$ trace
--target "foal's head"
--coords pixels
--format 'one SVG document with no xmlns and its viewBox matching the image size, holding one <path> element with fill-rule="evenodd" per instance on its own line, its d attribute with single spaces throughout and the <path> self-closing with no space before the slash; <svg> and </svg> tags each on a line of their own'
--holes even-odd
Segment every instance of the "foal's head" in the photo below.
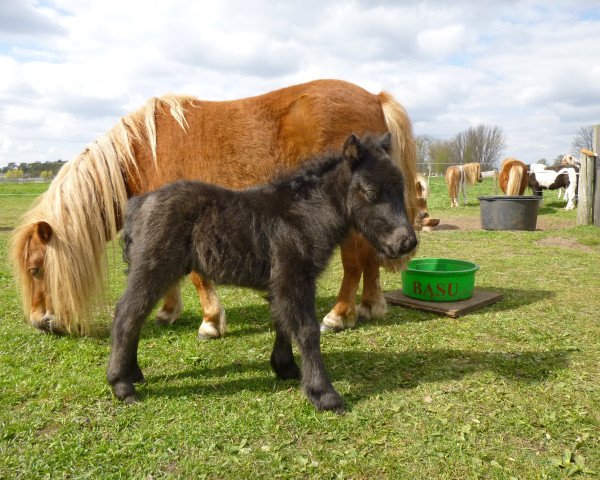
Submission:
<svg viewBox="0 0 600 480">
<path fill-rule="evenodd" d="M 354 228 L 367 238 L 379 253 L 390 259 L 397 259 L 410 253 L 417 246 L 417 239 L 412 225 L 405 209 L 404 180 L 399 168 L 390 160 L 391 144 L 391 134 L 387 133 L 381 137 L 367 136 L 362 139 L 353 134 L 346 141 L 343 151 L 344 158 L 349 162 L 352 173 L 352 178 L 348 195 L 348 207 Z"/>
</svg>

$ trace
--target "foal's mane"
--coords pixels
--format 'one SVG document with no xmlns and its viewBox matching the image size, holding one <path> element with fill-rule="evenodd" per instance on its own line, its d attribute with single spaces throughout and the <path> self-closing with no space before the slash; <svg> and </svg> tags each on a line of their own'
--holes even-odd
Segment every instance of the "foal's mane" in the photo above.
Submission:
<svg viewBox="0 0 600 480">
<path fill-rule="evenodd" d="M 48 244 L 45 261 L 45 273 L 46 289 L 53 301 L 53 308 L 58 324 L 72 333 L 84 334 L 89 333 L 85 317 L 103 293 L 107 274 L 107 262 L 106 242 L 116 236 L 127 199 L 127 189 L 125 177 L 135 177 L 138 172 L 137 161 L 132 143 L 136 141 L 148 147 L 156 165 L 156 131 L 155 118 L 158 107 L 168 110 L 182 128 L 186 127 L 183 105 L 192 99 L 188 97 L 171 95 L 158 98 L 151 98 L 144 107 L 124 117 L 108 132 L 63 166 L 45 193 L 39 197 L 34 205 L 22 218 L 12 237 L 11 246 L 11 256 L 15 271 L 21 287 L 25 314 L 29 315 L 31 307 L 32 280 L 26 269 L 27 244 L 37 222 L 46 221 L 52 228 L 52 235 Z"/>
</svg>

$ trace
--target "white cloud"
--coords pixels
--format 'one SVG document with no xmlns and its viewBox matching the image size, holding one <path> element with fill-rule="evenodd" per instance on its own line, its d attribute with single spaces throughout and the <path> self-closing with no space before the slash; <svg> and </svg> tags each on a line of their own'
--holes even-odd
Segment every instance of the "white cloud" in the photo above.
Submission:
<svg viewBox="0 0 600 480">
<path fill-rule="evenodd" d="M 600 9 L 594 1 L 562 1 L 458 2 L 336 1 L 273 2 L 236 0 L 213 2 L 118 0 L 26 0 L 7 7 L 0 1 L 0 166 L 15 162 L 71 158 L 118 120 L 120 116 L 140 106 L 148 97 L 175 91 L 214 100 L 240 98 L 316 78 L 333 77 L 352 81 L 372 91 L 388 90 L 408 108 L 417 132 L 447 138 L 479 121 L 499 126 L 506 132 L 508 148 L 506 154 L 533 161 L 541 157 L 552 158 L 569 150 L 571 140 L 580 126 L 600 122 L 600 43 L 594 41 L 600 26 Z"/>
</svg>

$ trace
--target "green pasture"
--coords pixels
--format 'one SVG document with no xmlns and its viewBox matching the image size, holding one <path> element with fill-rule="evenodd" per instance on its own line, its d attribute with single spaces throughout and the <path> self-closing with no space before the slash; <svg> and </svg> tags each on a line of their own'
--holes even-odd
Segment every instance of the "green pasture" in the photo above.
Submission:
<svg viewBox="0 0 600 480">
<path fill-rule="evenodd" d="M 335 386 L 346 402 L 348 414 L 317 413 L 302 394 L 297 381 L 277 381 L 268 366 L 273 337 L 266 300 L 258 292 L 226 287 L 218 289 L 228 316 L 229 332 L 223 340 L 200 342 L 195 337 L 200 321 L 200 305 L 187 281 L 184 287 L 185 309 L 181 320 L 173 327 L 157 327 L 149 318 L 142 332 L 138 356 L 148 382 L 139 388 L 141 403 L 129 407 L 115 400 L 104 378 L 109 349 L 108 329 L 111 310 L 123 286 L 122 265 L 114 261 L 107 309 L 97 315 L 98 334 L 85 338 L 57 337 L 38 333 L 25 323 L 7 257 L 10 229 L 44 186 L 0 184 L 0 455 L 0 478 L 119 478 L 160 479 L 164 478 L 465 479 L 522 479 L 596 478 L 600 477 L 600 229 L 576 226 L 575 211 L 565 212 L 554 191 L 546 194 L 538 223 L 547 226 L 535 232 L 488 232 L 476 227 L 479 214 L 477 195 L 495 193 L 491 179 L 469 189 L 469 205 L 451 210 L 442 178 L 433 178 L 431 184 L 430 212 L 448 226 L 471 221 L 472 228 L 450 228 L 421 234 L 418 256 L 460 258 L 480 264 L 475 287 L 502 293 L 503 301 L 458 319 L 392 306 L 384 318 L 359 325 L 355 330 L 322 336 L 324 359 Z M 330 310 L 340 285 L 341 267 L 337 254 L 319 282 L 317 305 L 321 318 Z M 401 288 L 400 274 L 382 273 L 382 287 L 387 291 Z"/>
</svg>

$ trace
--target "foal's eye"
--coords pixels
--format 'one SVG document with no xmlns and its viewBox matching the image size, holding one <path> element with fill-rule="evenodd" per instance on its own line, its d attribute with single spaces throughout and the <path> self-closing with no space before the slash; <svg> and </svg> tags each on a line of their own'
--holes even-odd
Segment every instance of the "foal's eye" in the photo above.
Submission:
<svg viewBox="0 0 600 480">
<path fill-rule="evenodd" d="M 377 194 L 376 192 L 371 190 L 366 190 L 365 193 L 366 199 L 371 202 L 375 201 L 377 198 Z"/>
</svg>

